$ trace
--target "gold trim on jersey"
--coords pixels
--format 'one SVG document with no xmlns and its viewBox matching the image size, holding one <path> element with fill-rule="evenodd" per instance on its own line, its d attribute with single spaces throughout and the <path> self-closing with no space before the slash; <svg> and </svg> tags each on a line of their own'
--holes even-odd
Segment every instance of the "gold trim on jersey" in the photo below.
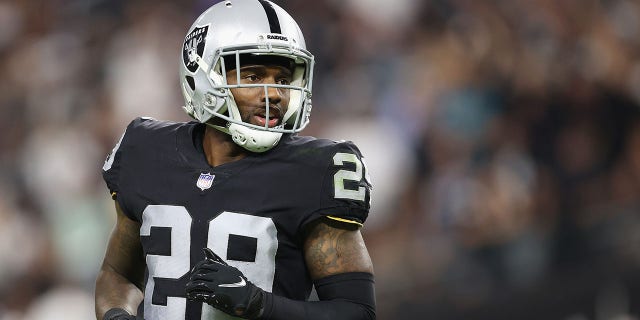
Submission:
<svg viewBox="0 0 640 320">
<path fill-rule="evenodd" d="M 354 224 L 360 227 L 364 226 L 363 225 L 362 223 L 352 220 L 342 218 L 338 217 L 330 216 L 327 215 L 326 217 L 333 220 L 345 223 Z"/>
</svg>

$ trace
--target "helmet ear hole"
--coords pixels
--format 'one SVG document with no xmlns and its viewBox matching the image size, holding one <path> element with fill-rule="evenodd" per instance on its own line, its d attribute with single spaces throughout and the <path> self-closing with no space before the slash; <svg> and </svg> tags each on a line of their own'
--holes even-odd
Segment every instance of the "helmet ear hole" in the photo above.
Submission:
<svg viewBox="0 0 640 320">
<path fill-rule="evenodd" d="M 184 77 L 189 86 L 191 90 L 195 90 L 195 82 L 193 77 L 188 75 Z"/>
</svg>

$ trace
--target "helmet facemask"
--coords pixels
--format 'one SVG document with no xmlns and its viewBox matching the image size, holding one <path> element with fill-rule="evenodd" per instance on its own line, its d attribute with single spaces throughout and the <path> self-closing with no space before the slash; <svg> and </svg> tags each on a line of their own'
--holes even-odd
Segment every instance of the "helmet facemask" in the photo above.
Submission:
<svg viewBox="0 0 640 320">
<path fill-rule="evenodd" d="M 304 50 L 296 49 L 289 45 L 269 43 L 258 43 L 252 46 L 219 48 L 212 59 L 213 63 L 209 65 L 199 56 L 195 57 L 198 68 L 197 72 L 202 72 L 206 74 L 209 87 L 202 97 L 200 106 L 195 105 L 193 100 L 191 106 L 185 106 L 185 110 L 196 119 L 230 135 L 235 143 L 252 152 L 264 152 L 276 145 L 283 133 L 296 133 L 304 129 L 309 122 L 309 117 L 312 106 L 311 101 L 311 94 L 313 62 L 313 56 Z M 249 64 L 259 64 L 270 59 L 274 59 L 288 61 L 292 76 L 291 84 L 242 84 L 240 80 L 240 70 L 237 66 L 243 66 Z M 266 119 L 264 127 L 243 121 L 231 89 L 255 88 L 260 86 L 265 91 L 266 107 Z M 275 88 L 289 90 L 289 102 L 281 121 L 277 126 L 269 127 L 270 103 L 268 93 L 269 88 Z M 211 117 L 216 117 L 227 121 L 225 126 L 212 124 Z M 227 76 L 236 76 L 236 84 L 229 84 Z M 261 35 L 259 39 L 266 39 L 268 35 Z M 233 70 L 228 75 L 228 70 Z"/>
</svg>

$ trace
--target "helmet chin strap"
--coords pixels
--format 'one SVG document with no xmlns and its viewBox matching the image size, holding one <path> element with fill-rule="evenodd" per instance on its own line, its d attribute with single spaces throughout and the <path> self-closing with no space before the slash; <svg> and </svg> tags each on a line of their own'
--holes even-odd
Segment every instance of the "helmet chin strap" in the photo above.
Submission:
<svg viewBox="0 0 640 320">
<path fill-rule="evenodd" d="M 267 151 L 273 148 L 279 141 L 283 133 L 276 132 L 262 131 L 246 127 L 235 123 L 231 123 L 228 130 L 234 142 L 249 151 L 258 153 Z"/>
</svg>

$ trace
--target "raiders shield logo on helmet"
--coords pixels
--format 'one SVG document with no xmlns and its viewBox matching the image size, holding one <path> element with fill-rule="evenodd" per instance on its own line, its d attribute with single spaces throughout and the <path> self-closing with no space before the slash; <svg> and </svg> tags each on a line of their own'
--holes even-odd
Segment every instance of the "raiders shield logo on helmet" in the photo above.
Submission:
<svg viewBox="0 0 640 320">
<path fill-rule="evenodd" d="M 197 71 L 198 67 L 197 61 L 197 57 L 202 57 L 204 51 L 206 38 L 209 26 L 207 25 L 201 27 L 197 27 L 185 37 L 183 48 L 183 62 L 188 70 L 193 73 Z"/>
</svg>

